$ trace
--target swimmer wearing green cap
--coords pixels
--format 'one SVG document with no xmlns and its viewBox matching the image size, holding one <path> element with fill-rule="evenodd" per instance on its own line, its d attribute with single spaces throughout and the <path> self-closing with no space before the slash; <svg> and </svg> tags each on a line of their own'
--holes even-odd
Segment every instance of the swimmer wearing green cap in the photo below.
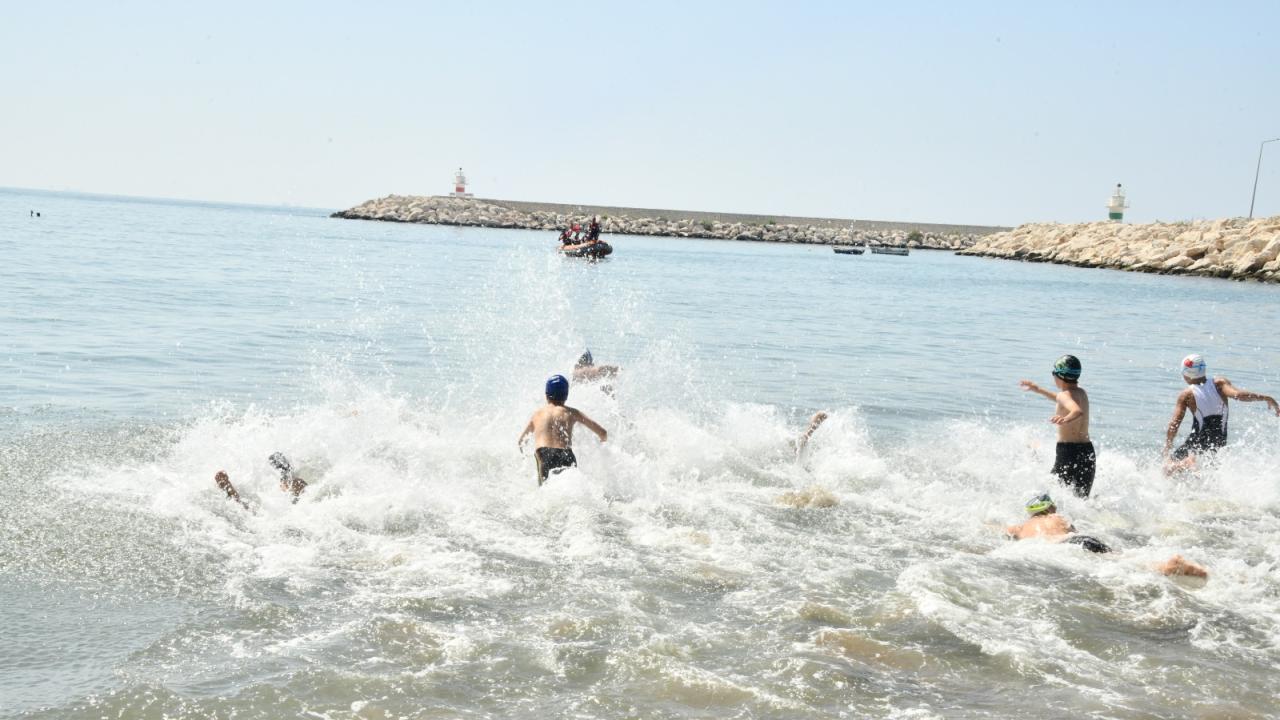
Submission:
<svg viewBox="0 0 1280 720">
<path fill-rule="evenodd" d="M 1093 536 L 1079 534 L 1069 519 L 1059 513 L 1055 503 L 1048 493 L 1040 493 L 1027 502 L 1025 508 L 1030 516 L 1024 523 L 1005 527 L 1005 535 L 1014 540 L 1037 538 L 1051 542 L 1077 545 L 1088 552 L 1102 554 L 1116 552 L 1110 547 Z M 1169 576 L 1173 575 L 1207 578 L 1209 573 L 1203 567 L 1176 554 L 1169 559 L 1154 566 L 1156 571 Z"/>
<path fill-rule="evenodd" d="M 1021 380 L 1020 385 L 1023 390 L 1034 392 L 1056 403 L 1056 412 L 1048 421 L 1058 426 L 1058 437 L 1055 462 L 1052 472 L 1077 495 L 1084 498 L 1089 497 L 1096 472 L 1096 452 L 1089 435 L 1089 399 L 1087 393 L 1077 384 L 1083 368 L 1079 359 L 1072 355 L 1063 355 L 1055 363 L 1051 372 L 1058 392 L 1054 393 L 1042 388 L 1030 380 Z"/>
</svg>

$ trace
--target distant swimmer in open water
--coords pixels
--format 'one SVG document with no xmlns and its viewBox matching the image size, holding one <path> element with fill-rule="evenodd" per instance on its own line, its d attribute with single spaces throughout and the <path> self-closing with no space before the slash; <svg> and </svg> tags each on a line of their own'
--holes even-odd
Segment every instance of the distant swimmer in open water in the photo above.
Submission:
<svg viewBox="0 0 1280 720">
<path fill-rule="evenodd" d="M 580 411 L 565 405 L 569 390 L 569 381 L 561 375 L 555 375 L 548 379 L 545 386 L 546 405 L 535 411 L 519 437 L 518 446 L 522 453 L 526 437 L 533 433 L 539 486 L 546 482 L 550 472 L 578 465 L 572 449 L 573 427 L 578 424 L 582 424 L 595 433 L 602 443 L 607 440 L 607 431 Z"/>
<path fill-rule="evenodd" d="M 1213 453 L 1226 445 L 1228 426 L 1228 398 L 1244 402 L 1264 401 L 1276 415 L 1280 417 L 1280 406 L 1273 397 L 1237 388 L 1226 377 L 1207 377 L 1205 360 L 1200 354 L 1192 354 L 1182 360 L 1182 376 L 1188 386 L 1179 393 L 1172 418 L 1167 427 L 1163 453 L 1166 459 L 1165 468 L 1167 474 L 1196 467 L 1197 457 Z M 1187 411 L 1192 413 L 1192 431 L 1182 445 L 1170 452 Z"/>
<path fill-rule="evenodd" d="M 1032 516 L 1022 524 L 1005 527 L 1005 534 L 1013 540 L 1040 538 L 1053 542 L 1061 542 L 1077 545 L 1090 552 L 1098 554 L 1116 552 L 1097 538 L 1087 535 L 1078 534 L 1073 524 L 1063 515 L 1058 514 L 1055 503 L 1048 494 L 1039 494 L 1026 504 L 1026 510 Z M 1182 575 L 1203 578 L 1208 578 L 1207 569 L 1176 554 L 1168 560 L 1155 566 L 1156 570 L 1165 575 Z"/>
<path fill-rule="evenodd" d="M 294 472 L 290 463 L 283 453 L 277 452 L 268 457 L 268 461 L 280 474 L 279 485 L 280 491 L 292 493 L 292 503 L 297 502 L 301 493 L 306 489 L 308 483 Z M 220 470 L 214 475 L 215 484 L 231 499 L 247 510 L 251 507 L 243 500 L 225 471 Z"/>
<path fill-rule="evenodd" d="M 1049 421 L 1058 426 L 1058 438 L 1055 463 L 1052 470 L 1062 483 L 1079 496 L 1085 498 L 1089 497 L 1096 473 L 1096 453 L 1089 435 L 1089 401 L 1087 393 L 1078 384 L 1082 369 L 1079 359 L 1072 355 L 1064 355 L 1055 362 L 1052 372 L 1058 392 L 1054 393 L 1046 390 L 1029 380 L 1021 380 L 1020 385 L 1024 390 L 1034 392 L 1056 403 L 1055 413 Z"/>
<path fill-rule="evenodd" d="M 619 366 L 606 364 L 596 365 L 590 349 L 584 351 L 577 361 L 572 372 L 574 382 L 581 383 L 588 383 L 615 377 L 619 371 Z"/>
</svg>

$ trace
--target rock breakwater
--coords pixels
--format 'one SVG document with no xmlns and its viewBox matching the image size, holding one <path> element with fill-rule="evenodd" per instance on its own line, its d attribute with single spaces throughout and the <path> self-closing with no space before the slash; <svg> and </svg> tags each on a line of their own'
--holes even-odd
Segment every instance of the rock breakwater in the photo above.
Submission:
<svg viewBox="0 0 1280 720">
<path fill-rule="evenodd" d="M 1195 275 L 1235 279 L 1280 282 L 1280 216 L 1248 220 L 1240 218 L 1165 223 L 1131 224 L 1104 222 L 1081 224 L 1027 224 L 1006 232 L 989 235 L 958 254 L 1156 273 Z"/>
<path fill-rule="evenodd" d="M 389 195 L 331 215 L 338 218 L 466 226 L 559 231 L 575 220 L 584 224 L 593 215 L 598 215 L 604 233 L 655 236 L 837 245 L 885 245 L 929 249 L 956 250 L 972 246 L 982 235 L 1002 229 L 964 226 L 940 226 L 818 219 L 771 218 L 687 212 L 524 203 L 473 198 Z"/>
</svg>

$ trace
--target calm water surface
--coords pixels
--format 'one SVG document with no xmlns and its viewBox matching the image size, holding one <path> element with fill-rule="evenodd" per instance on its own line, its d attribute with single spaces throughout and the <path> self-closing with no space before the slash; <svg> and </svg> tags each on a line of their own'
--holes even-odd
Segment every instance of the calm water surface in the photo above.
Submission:
<svg viewBox="0 0 1280 720">
<path fill-rule="evenodd" d="M 1280 423 L 1259 405 L 1232 405 L 1232 445 L 1198 477 L 1164 479 L 1157 457 L 1185 353 L 1205 353 L 1211 369 L 1250 389 L 1280 393 L 1280 287 L 916 254 L 909 257 L 837 256 L 822 247 L 615 237 L 616 255 L 596 265 L 554 257 L 550 234 L 329 220 L 323 211 L 126 200 L 0 190 L 0 668 L 0 717 L 67 718 L 130 717 L 1013 717 L 1033 698 L 1042 717 L 1272 717 L 1280 690 Z M 999 537 L 1029 494 L 1052 486 L 1052 404 L 1017 390 L 1022 376 L 1048 385 L 1051 361 L 1067 351 L 1082 357 L 1100 458 L 1094 499 L 1060 501 L 1079 527 L 1124 549 L 1114 557 Z M 609 444 L 579 438 L 580 465 L 540 490 L 514 441 L 550 373 L 567 371 L 583 348 L 624 368 L 611 394 L 576 386 L 570 400 L 611 430 Z M 284 450 L 313 484 L 296 506 L 278 493 L 266 456 Z M 1208 584 L 1166 580 L 1149 568 L 1176 551 L 1210 566 Z M 788 443 L 817 408 L 833 414 L 799 459 Z M 255 512 L 227 504 L 210 479 L 225 468 Z M 820 498 L 822 507 L 792 507 L 788 491 Z"/>
</svg>

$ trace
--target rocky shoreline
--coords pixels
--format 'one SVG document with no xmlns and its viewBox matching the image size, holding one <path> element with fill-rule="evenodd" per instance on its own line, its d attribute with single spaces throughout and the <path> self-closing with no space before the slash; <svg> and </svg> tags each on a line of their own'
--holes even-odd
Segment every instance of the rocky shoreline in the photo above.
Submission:
<svg viewBox="0 0 1280 720">
<path fill-rule="evenodd" d="M 754 216 L 740 216 L 674 211 L 652 211 L 622 208 L 597 208 L 509 202 L 470 198 L 389 195 L 331 215 L 337 218 L 464 226 L 559 231 L 572 221 L 584 223 L 594 214 L 598 215 L 604 234 L 614 234 L 836 245 L 866 245 L 952 250 L 970 247 L 984 235 L 1001 228 L 976 228 L 903 224 L 817 219 L 807 222 L 791 218 L 771 219 Z"/>
<path fill-rule="evenodd" d="M 1038 262 L 1048 262 L 1095 268 L 1107 268 L 1150 273 L 1193 275 L 1280 283 L 1280 216 L 1249 220 L 1241 218 L 1165 223 L 1131 224 L 1104 222 L 1081 224 L 1027 224 L 1009 231 L 987 236 L 958 254 Z"/>
</svg>

